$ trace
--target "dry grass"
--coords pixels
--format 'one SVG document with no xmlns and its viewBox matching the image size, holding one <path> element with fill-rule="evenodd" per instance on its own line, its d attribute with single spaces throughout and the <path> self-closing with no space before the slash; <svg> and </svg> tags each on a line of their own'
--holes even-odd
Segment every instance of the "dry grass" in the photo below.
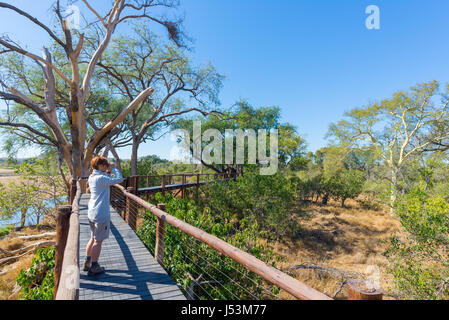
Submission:
<svg viewBox="0 0 449 320">
<path fill-rule="evenodd" d="M 14 174 L 14 169 L 2 168 L 0 168 L 0 176 L 13 176 Z"/>
<path fill-rule="evenodd" d="M 356 201 L 349 200 L 346 208 L 342 208 L 336 203 L 330 203 L 326 206 L 311 204 L 304 209 L 304 213 L 299 213 L 295 215 L 302 228 L 300 235 L 297 239 L 290 239 L 273 244 L 274 252 L 284 257 L 284 261 L 279 262 L 276 266 L 285 272 L 289 272 L 298 279 L 306 283 L 310 286 L 332 297 L 342 283 L 341 278 L 330 273 L 305 269 L 291 270 L 291 266 L 304 264 L 315 265 L 358 273 L 364 279 L 372 274 L 373 266 L 380 270 L 380 287 L 387 293 L 392 287 L 392 278 L 386 271 L 389 263 L 382 254 L 386 249 L 387 245 L 384 241 L 400 230 L 400 223 L 385 210 L 377 211 L 362 209 Z M 344 298 L 347 290 L 343 290 L 336 298 Z"/>
<path fill-rule="evenodd" d="M 26 270 L 31 266 L 33 257 L 34 257 L 34 253 L 29 253 L 21 258 L 16 262 L 3 267 L 2 271 L 6 273 L 0 276 L 0 300 L 18 300 L 18 292 L 14 292 L 15 286 L 15 280 L 20 272 L 22 270 Z"/>
<path fill-rule="evenodd" d="M 10 169 L 8 169 L 0 168 L 0 184 L 7 186 L 9 183 L 14 182 L 18 183 L 20 181 L 20 177 L 14 175 L 14 170 Z"/>
<path fill-rule="evenodd" d="M 35 254 L 34 250 L 31 251 L 14 262 L 0 267 L 0 300 L 14 300 L 18 299 L 18 293 L 15 287 L 15 280 L 22 269 L 25 270 L 31 266 L 32 260 Z M 28 240 L 18 239 L 17 236 L 32 235 L 48 232 L 55 229 L 54 224 L 50 218 L 48 219 L 44 219 L 43 223 L 38 227 L 26 227 L 17 232 L 12 230 L 10 233 L 5 239 L 0 241 L 0 248 L 9 251 L 16 250 L 21 248 L 41 241 L 44 239 L 50 240 L 55 237 L 50 236 L 44 238 Z"/>
</svg>

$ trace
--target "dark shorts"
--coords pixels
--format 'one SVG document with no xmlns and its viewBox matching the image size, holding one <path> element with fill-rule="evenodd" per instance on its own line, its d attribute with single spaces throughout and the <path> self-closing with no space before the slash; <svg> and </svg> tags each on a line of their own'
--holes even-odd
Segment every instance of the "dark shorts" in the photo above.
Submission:
<svg viewBox="0 0 449 320">
<path fill-rule="evenodd" d="M 109 220 L 103 223 L 96 223 L 89 221 L 90 223 L 91 233 L 91 237 L 95 239 L 97 241 L 101 241 L 105 240 L 109 238 L 110 226 L 110 222 Z"/>
</svg>

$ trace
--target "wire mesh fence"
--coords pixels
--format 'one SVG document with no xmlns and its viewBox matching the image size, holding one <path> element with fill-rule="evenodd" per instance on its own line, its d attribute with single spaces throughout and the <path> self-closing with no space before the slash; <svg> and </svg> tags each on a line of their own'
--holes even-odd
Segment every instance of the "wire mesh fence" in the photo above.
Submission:
<svg viewBox="0 0 449 320">
<path fill-rule="evenodd" d="M 238 300 L 296 299 L 295 297 L 264 279 L 240 263 L 221 253 L 207 244 L 169 224 L 160 227 L 161 221 L 153 214 L 149 208 L 127 197 L 122 190 L 117 187 L 111 187 L 111 204 L 136 233 L 151 253 L 165 269 L 173 280 L 178 283 L 186 297 L 193 300 L 209 300 L 213 299 Z M 203 231 L 230 243 L 251 254 L 259 250 L 259 258 L 264 258 L 263 249 L 256 243 L 258 239 L 249 239 L 243 230 L 227 226 L 225 230 L 218 230 L 220 227 L 210 221 L 211 217 L 199 212 L 193 212 L 188 200 L 179 202 L 182 208 L 169 208 L 167 212 Z M 186 189 L 185 197 L 191 199 L 200 196 L 201 189 Z M 161 196 L 152 195 L 148 198 L 150 203 L 157 204 L 156 199 Z M 161 239 L 163 256 L 160 251 Z M 271 261 L 263 261 L 267 264 Z"/>
</svg>

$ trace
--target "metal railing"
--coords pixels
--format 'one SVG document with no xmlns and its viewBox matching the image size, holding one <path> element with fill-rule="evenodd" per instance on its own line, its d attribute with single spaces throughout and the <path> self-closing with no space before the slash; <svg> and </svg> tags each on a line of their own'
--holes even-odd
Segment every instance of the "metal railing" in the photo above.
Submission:
<svg viewBox="0 0 449 320">
<path fill-rule="evenodd" d="M 190 277 L 189 285 L 183 289 L 187 297 L 191 299 L 258 299 L 282 299 L 273 288 L 278 287 L 294 298 L 305 300 L 331 300 L 328 296 L 314 289 L 260 260 L 248 253 L 207 232 L 169 214 L 165 210 L 164 203 L 158 206 L 152 205 L 133 193 L 134 188 L 117 185 L 112 188 L 111 197 L 119 213 L 135 232 L 150 212 L 156 219 L 155 223 L 145 235 L 148 238 L 144 242 L 161 265 L 171 269 L 170 265 L 166 264 L 166 257 L 178 256 L 186 266 L 186 270 L 176 271 L 183 273 L 184 280 Z M 175 234 L 181 232 L 190 238 L 184 238 L 182 243 L 176 241 Z M 228 270 L 219 270 L 217 262 Z M 243 285 L 240 281 L 245 282 L 248 286 Z"/>
<path fill-rule="evenodd" d="M 230 243 L 211 234 L 211 230 L 204 230 L 168 213 L 164 204 L 154 205 L 135 194 L 139 186 L 139 177 L 145 177 L 146 181 L 152 176 L 129 177 L 122 184 L 111 187 L 111 204 L 134 231 L 138 232 L 141 226 L 148 228 L 141 239 L 161 266 L 165 267 L 174 281 L 184 281 L 183 290 L 188 299 L 277 299 L 294 298 L 304 300 L 332 300 L 330 297 L 312 288 Z M 55 300 L 77 300 L 79 295 L 79 201 L 81 197 L 80 182 L 73 181 L 70 196 L 73 205 L 58 208 L 57 228 L 55 280 Z M 180 174 L 159 176 L 162 182 L 161 189 L 173 182 L 170 177 L 181 177 L 181 185 L 188 183 L 187 177 L 193 178 L 196 183 L 188 185 L 197 187 L 197 196 L 201 176 L 212 177 L 206 182 L 211 182 L 218 178 L 227 179 L 236 177 L 213 174 Z M 348 285 L 348 291 L 357 292 L 356 299 L 381 299 L 381 294 L 368 294 L 362 297 L 357 287 Z M 173 270 L 173 256 L 178 258 L 178 270 Z M 182 198 L 185 198 L 185 188 L 180 188 Z"/>
</svg>

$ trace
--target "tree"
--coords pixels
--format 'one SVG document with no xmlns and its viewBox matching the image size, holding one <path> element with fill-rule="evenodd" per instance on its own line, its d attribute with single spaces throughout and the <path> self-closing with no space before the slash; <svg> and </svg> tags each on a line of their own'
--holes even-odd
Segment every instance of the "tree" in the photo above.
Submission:
<svg viewBox="0 0 449 320">
<path fill-rule="evenodd" d="M 391 185 L 390 192 L 390 203 L 391 213 L 397 195 L 398 183 L 404 166 L 412 156 L 421 153 L 434 142 L 443 141 L 449 137 L 449 131 L 439 132 L 431 131 L 435 124 L 447 121 L 448 117 L 447 107 L 449 100 L 445 94 L 439 92 L 439 85 L 437 81 L 422 83 L 410 88 L 408 92 L 402 91 L 395 93 L 392 98 L 373 103 L 365 107 L 353 109 L 345 114 L 348 120 L 343 120 L 336 124 L 331 125 L 328 135 L 337 139 L 339 144 L 345 146 L 355 146 L 361 149 L 373 149 L 382 158 L 384 165 L 389 169 L 389 176 L 384 178 L 389 180 Z M 436 103 L 437 98 L 442 103 Z"/>
<path fill-rule="evenodd" d="M 448 250 L 449 232 L 449 203 L 439 196 L 428 191 L 424 191 L 422 187 L 416 186 L 407 194 L 399 198 L 395 205 L 398 216 L 406 236 L 395 236 L 390 239 L 390 246 L 384 255 L 391 261 L 391 268 L 397 288 L 403 292 L 407 299 L 447 299 L 449 295 L 449 254 Z"/>
<path fill-rule="evenodd" d="M 127 103 L 134 100 L 142 90 L 151 86 L 155 91 L 151 100 L 142 101 L 137 108 L 130 112 L 124 123 L 125 127 L 120 138 L 128 143 L 121 143 L 120 146 L 132 145 L 131 160 L 131 175 L 137 175 L 138 151 L 140 144 L 149 140 L 153 141 L 160 138 L 162 130 L 167 127 L 180 116 L 193 112 L 199 112 L 204 115 L 214 112 L 213 107 L 219 104 L 218 94 L 221 87 L 223 76 L 217 73 L 214 67 L 210 64 L 203 67 L 197 67 L 193 65 L 185 52 L 173 45 L 163 43 L 144 25 L 136 24 L 134 28 L 133 36 L 117 37 L 111 41 L 111 46 L 98 65 L 100 69 L 99 76 L 104 79 L 115 95 L 120 95 L 123 101 Z"/>
<path fill-rule="evenodd" d="M 257 134 L 259 130 L 269 131 L 273 129 L 278 129 L 278 155 L 280 165 L 284 167 L 289 166 L 296 167 L 300 167 L 304 165 L 303 161 L 305 146 L 305 140 L 296 132 L 296 128 L 290 124 L 280 122 L 281 115 L 279 107 L 269 107 L 255 108 L 245 101 L 243 100 L 238 102 L 234 105 L 235 109 L 220 112 L 220 115 L 213 114 L 206 117 L 200 117 L 189 119 L 180 119 L 172 125 L 172 129 L 181 129 L 191 133 L 192 137 L 194 121 L 201 122 L 201 137 L 210 129 L 217 129 L 220 133 L 220 137 L 223 142 L 221 151 L 216 152 L 222 156 L 217 163 L 211 163 L 204 160 L 204 151 L 197 160 L 204 166 L 213 170 L 218 173 L 229 173 L 242 172 L 244 165 L 250 164 L 250 149 L 249 144 L 251 131 Z M 233 152 L 239 144 L 243 144 L 243 156 L 244 164 L 237 163 L 237 152 Z M 232 159 L 226 159 L 226 140 L 229 139 L 229 145 L 236 146 L 233 150 Z M 192 138 L 185 146 L 194 159 L 195 158 L 194 147 L 194 142 Z M 208 144 L 207 141 L 201 141 L 201 150 L 205 150 Z M 243 137 L 243 141 L 239 141 L 235 134 L 240 131 Z M 259 144 L 252 150 L 254 155 L 258 153 Z M 179 141 L 186 137 L 179 136 Z M 266 145 L 269 146 L 268 140 Z M 232 131 L 232 135 L 228 134 Z"/>
<path fill-rule="evenodd" d="M 50 157 L 40 159 L 31 159 L 23 162 L 15 168 L 15 172 L 21 178 L 4 186 L 0 185 L 0 220 L 9 220 L 17 218 L 19 220 L 13 222 L 19 222 L 21 227 L 24 227 L 27 220 L 31 219 L 38 225 L 44 216 L 54 216 L 54 209 L 63 202 L 62 199 L 65 193 L 64 184 L 58 174 L 55 163 L 56 159 Z"/>
<path fill-rule="evenodd" d="M 325 183 L 325 188 L 330 195 L 337 200 L 341 200 L 341 206 L 344 207 L 346 199 L 355 199 L 361 194 L 365 180 L 365 176 L 363 172 L 356 170 L 350 169 L 352 170 L 342 170 L 335 175 L 329 178 Z"/>
<path fill-rule="evenodd" d="M 157 7 L 172 8 L 177 7 L 177 2 L 173 0 L 115 0 L 106 14 L 99 14 L 87 0 L 82 1 L 88 9 L 97 19 L 87 24 L 83 31 L 97 32 L 101 35 L 94 52 L 84 50 L 85 44 L 89 39 L 82 33 L 70 30 L 67 20 L 62 17 L 61 0 L 56 0 L 53 10 L 59 25 L 58 33 L 28 13 L 11 4 L 0 2 L 0 9 L 8 10 L 32 22 L 46 33 L 65 56 L 64 65 L 55 64 L 50 49 L 44 47 L 41 57 L 20 47 L 17 42 L 5 36 L 0 37 L 0 54 L 33 61 L 42 71 L 41 80 L 44 85 L 38 92 L 29 90 L 27 86 L 27 75 L 18 75 L 14 72 L 9 72 L 9 64 L 0 65 L 0 98 L 6 102 L 20 105 L 35 115 L 49 130 L 38 131 L 27 123 L 17 122 L 9 117 L 1 121 L 1 125 L 10 128 L 17 128 L 55 147 L 68 166 L 73 178 L 85 177 L 88 173 L 89 165 L 95 149 L 110 132 L 125 119 L 127 115 L 149 98 L 154 91 L 152 87 L 146 87 L 127 105 L 88 139 L 85 120 L 86 105 L 90 92 L 95 71 L 118 26 L 129 20 L 140 20 L 155 23 L 162 26 L 168 31 L 170 39 L 181 45 L 183 38 L 179 21 L 170 21 L 152 14 Z M 65 92 L 68 92 L 69 101 L 58 101 L 57 96 L 57 79 L 63 80 Z M 60 116 L 64 116 L 69 128 L 67 133 L 60 123 Z"/>
</svg>

